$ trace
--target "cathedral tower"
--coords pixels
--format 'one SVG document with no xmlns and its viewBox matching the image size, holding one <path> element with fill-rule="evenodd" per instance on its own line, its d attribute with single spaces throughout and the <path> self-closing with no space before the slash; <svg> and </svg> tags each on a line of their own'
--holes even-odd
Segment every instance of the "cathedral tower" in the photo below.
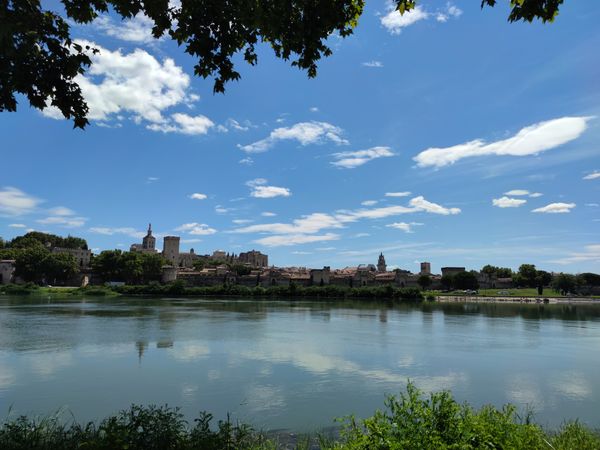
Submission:
<svg viewBox="0 0 600 450">
<path fill-rule="evenodd" d="M 155 251 L 156 238 L 152 235 L 152 233 L 151 224 L 149 224 L 147 235 L 143 238 L 142 245 L 142 249 L 146 251 Z"/>
<path fill-rule="evenodd" d="M 384 255 L 382 254 L 384 253 L 380 253 L 378 260 L 377 267 L 377 271 L 380 272 L 385 272 L 387 271 L 387 267 Z"/>
</svg>

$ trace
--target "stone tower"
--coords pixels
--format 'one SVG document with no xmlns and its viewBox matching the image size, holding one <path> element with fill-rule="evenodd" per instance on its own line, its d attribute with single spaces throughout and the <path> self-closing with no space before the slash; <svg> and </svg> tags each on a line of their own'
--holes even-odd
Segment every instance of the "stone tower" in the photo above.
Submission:
<svg viewBox="0 0 600 450">
<path fill-rule="evenodd" d="M 179 266 L 179 255 L 180 237 L 176 236 L 165 236 L 163 243 L 163 256 L 168 262 L 170 264 L 174 266 Z"/>
<path fill-rule="evenodd" d="M 382 254 L 384 253 L 380 253 L 378 260 L 377 267 L 377 271 L 380 272 L 385 272 L 387 271 L 387 267 L 384 255 Z"/>
<path fill-rule="evenodd" d="M 142 245 L 142 249 L 146 251 L 150 251 L 154 252 L 155 250 L 156 238 L 152 235 L 152 231 L 151 224 L 149 224 L 147 235 L 143 238 Z"/>
<path fill-rule="evenodd" d="M 420 274 L 423 275 L 431 275 L 431 266 L 429 262 L 421 262 L 420 265 Z"/>
</svg>

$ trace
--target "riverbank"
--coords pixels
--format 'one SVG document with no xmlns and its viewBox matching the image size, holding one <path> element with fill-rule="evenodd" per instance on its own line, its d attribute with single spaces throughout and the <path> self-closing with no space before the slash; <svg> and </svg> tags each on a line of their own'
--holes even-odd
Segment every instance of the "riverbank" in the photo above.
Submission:
<svg viewBox="0 0 600 450">
<path fill-rule="evenodd" d="M 305 287 L 292 284 L 288 286 L 252 287 L 237 285 L 225 285 L 201 287 L 190 287 L 178 282 L 165 285 L 158 284 L 142 285 L 127 285 L 111 287 L 99 286 L 90 286 L 83 288 L 72 288 L 40 287 L 33 285 L 10 285 L 0 286 L 0 293 L 8 295 L 23 295 L 66 296 L 84 295 L 91 296 L 168 297 L 211 297 L 282 298 L 291 299 L 295 298 L 328 299 L 369 299 L 415 301 L 421 301 L 425 299 L 424 293 L 420 290 L 415 288 L 397 288 L 390 285 L 386 286 L 352 288 L 339 286 L 313 286 Z"/>
<path fill-rule="evenodd" d="M 363 420 L 350 416 L 340 420 L 342 426 L 337 437 L 330 433 L 311 436 L 279 436 L 275 433 L 254 430 L 250 425 L 233 421 L 228 417 L 214 425 L 212 414 L 202 412 L 191 427 L 177 408 L 134 405 L 97 423 L 78 424 L 72 417 L 66 423 L 58 415 L 36 419 L 23 416 L 5 421 L 0 427 L 0 448 L 7 450 L 62 450 L 84 448 L 91 450 L 126 448 L 130 450 L 269 450 L 286 449 L 359 450 L 390 449 L 510 448 L 516 450 L 537 449 L 572 450 L 590 450 L 600 448 L 600 434 L 577 421 L 566 422 L 557 430 L 549 431 L 534 423 L 530 414 L 520 415 L 514 405 L 506 405 L 499 409 L 489 405 L 476 409 L 465 403 L 458 403 L 447 390 L 426 395 L 409 382 L 405 391 L 398 396 L 389 396 L 385 402 L 386 411 L 376 411 L 374 415 Z"/>
<path fill-rule="evenodd" d="M 485 303 L 512 304 L 516 303 L 535 304 L 600 304 L 600 297 L 577 297 L 556 295 L 538 296 L 532 294 L 527 290 L 512 289 L 509 295 L 492 295 L 490 290 L 476 294 L 444 293 L 437 291 L 422 291 L 416 288 L 397 288 L 390 285 L 383 286 L 351 288 L 340 286 L 311 286 L 307 287 L 292 285 L 288 286 L 250 287 L 235 285 L 226 285 L 202 287 L 188 287 L 179 282 L 166 285 L 155 284 L 145 285 L 127 285 L 112 287 L 103 286 L 73 287 L 40 287 L 32 284 L 20 285 L 0 285 L 0 294 L 11 295 L 33 295 L 57 298 L 80 296 L 107 297 L 129 296 L 134 297 L 175 297 L 188 298 L 192 297 L 259 298 L 274 298 L 297 299 L 301 298 L 343 300 L 370 300 L 375 299 L 385 301 L 436 301 L 442 303 Z"/>
<path fill-rule="evenodd" d="M 489 296 L 467 295 L 437 295 L 434 300 L 441 303 L 481 303 L 530 304 L 600 304 L 600 299 L 593 297 L 537 297 L 497 296 L 493 297 Z"/>
</svg>

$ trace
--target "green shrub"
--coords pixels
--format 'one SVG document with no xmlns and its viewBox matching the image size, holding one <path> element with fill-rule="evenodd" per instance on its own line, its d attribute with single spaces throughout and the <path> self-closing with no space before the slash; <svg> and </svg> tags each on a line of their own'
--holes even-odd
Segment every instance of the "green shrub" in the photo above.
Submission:
<svg viewBox="0 0 600 450">
<path fill-rule="evenodd" d="M 473 410 L 469 405 L 457 403 L 449 392 L 437 392 L 425 397 L 410 381 L 405 393 L 401 393 L 399 397 L 391 396 L 386 399 L 386 411 L 378 411 L 371 417 L 358 422 L 352 415 L 345 419 L 342 434 L 342 441 L 336 444 L 334 448 L 351 450 L 418 449 L 538 449 L 547 448 L 544 433 L 540 426 L 520 421 L 514 407 L 509 405 L 499 410 L 487 405 L 478 411 Z"/>
<path fill-rule="evenodd" d="M 14 284 L 0 285 L 0 293 L 8 295 L 29 295 L 39 290 L 39 286 L 33 283 L 27 283 L 25 284 Z"/>
<path fill-rule="evenodd" d="M 351 416 L 343 420 L 343 428 L 338 441 L 318 434 L 316 438 L 299 437 L 294 447 L 281 445 L 245 424 L 233 423 L 229 417 L 212 426 L 212 415 L 204 412 L 190 425 L 177 408 L 135 405 L 103 420 L 98 424 L 91 422 L 81 425 L 75 422 L 65 423 L 57 415 L 41 419 L 32 419 L 22 416 L 0 424 L 0 450 L 110 450 L 117 449 L 140 450 L 271 450 L 277 449 L 370 450 L 419 450 L 423 449 L 458 450 L 492 449 L 529 450 L 595 450 L 600 449 L 600 436 L 576 421 L 564 424 L 557 432 L 548 434 L 538 425 L 532 423 L 530 414 L 521 419 L 513 405 L 507 405 L 500 409 L 488 405 L 476 410 L 466 404 L 458 404 L 449 392 L 438 392 L 425 396 L 410 382 L 405 393 L 387 398 L 384 411 L 378 411 L 371 417 L 360 421 Z"/>
</svg>

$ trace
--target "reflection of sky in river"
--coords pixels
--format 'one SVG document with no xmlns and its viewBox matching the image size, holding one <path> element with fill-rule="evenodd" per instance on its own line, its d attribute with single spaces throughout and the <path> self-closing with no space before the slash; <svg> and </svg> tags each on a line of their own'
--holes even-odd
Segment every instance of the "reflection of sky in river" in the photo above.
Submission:
<svg viewBox="0 0 600 450">
<path fill-rule="evenodd" d="M 128 406 L 131 402 L 180 405 L 189 418 L 206 409 L 222 419 L 228 412 L 259 427 L 306 430 L 332 425 L 332 418 L 352 413 L 364 416 L 383 405 L 384 394 L 400 392 L 409 378 L 425 391 L 451 389 L 457 398 L 474 404 L 511 402 L 533 409 L 541 423 L 556 424 L 569 417 L 579 417 L 597 426 L 600 420 L 596 405 L 600 404 L 600 308 L 578 306 L 576 310 L 557 306 L 440 305 L 430 306 L 345 305 L 278 302 L 225 302 L 120 300 L 45 302 L 0 299 L 0 411 L 44 413 L 66 407 L 83 419 L 96 418 Z"/>
</svg>

